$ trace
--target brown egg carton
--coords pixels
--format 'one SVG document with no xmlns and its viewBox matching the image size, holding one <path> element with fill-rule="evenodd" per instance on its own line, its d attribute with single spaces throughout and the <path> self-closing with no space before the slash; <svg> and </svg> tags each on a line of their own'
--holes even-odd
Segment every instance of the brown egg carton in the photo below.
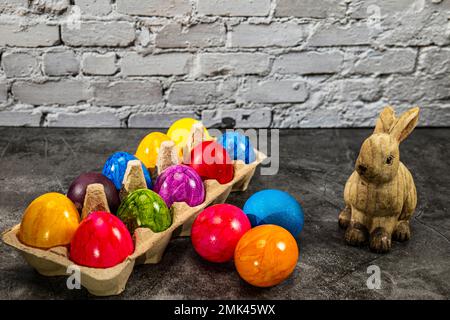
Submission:
<svg viewBox="0 0 450 320">
<path fill-rule="evenodd" d="M 234 177 L 232 181 L 226 184 L 220 184 L 215 180 L 208 180 L 204 181 L 206 194 L 204 202 L 200 206 L 190 207 L 184 202 L 174 203 L 172 207 L 173 217 L 173 223 L 168 229 L 162 232 L 156 233 L 147 228 L 137 228 L 134 234 L 135 251 L 121 263 L 113 267 L 101 269 L 78 266 L 80 270 L 81 285 L 94 295 L 99 296 L 117 295 L 124 291 L 126 284 L 135 264 L 154 264 L 160 261 L 167 246 L 172 237 L 190 235 L 192 223 L 198 214 L 210 205 L 224 203 L 231 191 L 245 191 L 254 175 L 256 167 L 267 157 L 256 150 L 256 161 L 250 164 L 245 164 L 239 160 L 234 162 Z M 25 260 L 41 274 L 45 276 L 70 276 L 67 272 L 69 266 L 76 265 L 69 259 L 67 247 L 63 246 L 56 247 L 45 250 L 27 246 L 20 242 L 17 235 L 20 228 L 20 223 L 2 234 L 3 241 L 8 245 L 16 249 L 24 256 Z M 101 208 L 101 203 L 93 203 L 91 207 Z M 122 193 L 133 191 L 122 188 Z M 137 188 L 140 183 L 130 183 Z M 95 199 L 104 199 L 102 196 Z"/>
</svg>

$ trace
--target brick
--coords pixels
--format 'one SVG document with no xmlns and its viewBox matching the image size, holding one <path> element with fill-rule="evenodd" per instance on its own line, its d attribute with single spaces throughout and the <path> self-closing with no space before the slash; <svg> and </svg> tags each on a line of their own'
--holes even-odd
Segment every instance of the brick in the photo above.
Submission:
<svg viewBox="0 0 450 320">
<path fill-rule="evenodd" d="M 0 12 L 4 9 L 15 9 L 19 7 L 27 8 L 28 6 L 28 0 L 0 0 Z"/>
<path fill-rule="evenodd" d="M 417 54 L 417 50 L 413 49 L 391 49 L 384 51 L 368 50 L 358 57 L 356 62 L 351 68 L 351 73 L 360 74 L 381 74 L 404 73 L 410 73 L 414 71 Z"/>
<path fill-rule="evenodd" d="M 366 24 L 358 24 L 348 25 L 344 27 L 335 24 L 331 25 L 323 25 L 314 31 L 314 33 L 309 37 L 308 44 L 311 46 L 315 46 L 319 47 L 324 46 L 340 46 L 363 45 L 367 45 L 371 43 L 371 36 L 369 28 Z"/>
<path fill-rule="evenodd" d="M 160 16 L 169 17 L 179 15 L 185 15 L 190 13 L 192 8 L 189 0 L 116 0 L 117 8 L 117 12 L 130 15 L 151 16 Z"/>
<path fill-rule="evenodd" d="M 407 102 L 411 104 L 420 104 L 431 101 L 446 100 L 450 99 L 450 79 L 447 74 L 437 77 L 430 78 L 428 77 L 420 77 L 399 75 L 395 75 L 386 82 L 385 87 L 385 97 L 391 101 Z"/>
<path fill-rule="evenodd" d="M 68 51 L 54 52 L 48 52 L 44 54 L 43 59 L 44 73 L 51 76 L 74 75 L 78 74 L 80 67 L 80 63 L 77 57 L 73 51 L 67 50 Z"/>
<path fill-rule="evenodd" d="M 259 53 L 228 53 L 224 54 L 220 53 L 205 53 L 203 54 L 199 54 L 197 62 L 198 64 L 198 68 L 197 72 L 202 75 L 210 76 L 225 75 L 229 74 L 238 75 L 265 74 L 269 72 L 270 68 L 270 55 Z"/>
<path fill-rule="evenodd" d="M 373 102 L 380 100 L 382 97 L 383 92 L 382 85 L 378 79 L 351 79 L 339 80 L 335 82 L 333 87 L 332 94 L 332 100 L 346 104 L 354 101 Z"/>
<path fill-rule="evenodd" d="M 34 73 L 38 71 L 38 62 L 36 56 L 32 54 L 23 52 L 13 52 L 11 53 L 4 53 L 2 56 L 2 66 L 5 73 L 8 78 L 17 77 L 24 77 L 29 76 Z"/>
<path fill-rule="evenodd" d="M 269 13 L 271 4 L 270 0 L 198 0 L 197 9 L 199 14 L 206 15 L 231 16 L 267 16 Z"/>
<path fill-rule="evenodd" d="M 202 110 L 202 120 L 203 124 L 207 127 L 220 127 L 223 123 L 223 119 L 231 119 L 235 123 L 234 128 L 265 128 L 270 127 L 272 119 L 272 111 L 268 108 L 261 108 L 257 109 L 244 109 L 222 110 Z"/>
<path fill-rule="evenodd" d="M 170 127 L 172 123 L 181 118 L 196 118 L 195 113 L 188 112 L 182 113 L 149 113 L 134 113 L 129 117 L 128 122 L 128 128 L 166 128 Z"/>
<path fill-rule="evenodd" d="M 364 1 L 352 1 L 349 8 L 350 16 L 353 18 L 364 19 L 362 18 L 374 17 L 379 14 L 381 15 L 381 18 L 389 15 L 393 15 L 403 13 L 408 10 L 415 11 L 420 9 L 420 3 L 418 0 L 417 2 L 409 0 L 366 0 Z"/>
<path fill-rule="evenodd" d="M 442 127 L 446 127 L 450 126 L 450 104 L 431 104 L 422 106 L 421 105 L 420 118 L 420 126 Z"/>
<path fill-rule="evenodd" d="M 183 75 L 188 73 L 190 64 L 192 59 L 192 55 L 187 53 L 172 53 L 142 56 L 135 52 L 131 52 L 124 55 L 121 61 L 121 71 L 124 76 L 135 76 L 158 75 L 166 76 L 179 75 Z"/>
<path fill-rule="evenodd" d="M 419 61 L 419 69 L 426 73 L 427 73 L 433 76 L 448 75 L 450 71 L 450 67 L 449 63 L 450 59 L 450 49 L 444 48 L 430 47 L 432 48 L 424 48 L 421 53 Z"/>
<path fill-rule="evenodd" d="M 31 9 L 37 13 L 43 13 L 60 14 L 64 12 L 69 8 L 70 4 L 70 0 L 36 0 L 31 2 Z"/>
<path fill-rule="evenodd" d="M 260 81 L 254 80 L 248 81 L 247 88 L 242 90 L 239 95 L 244 101 L 262 103 L 286 103 L 303 102 L 307 100 L 309 94 L 307 85 L 303 80 L 264 80 Z"/>
<path fill-rule="evenodd" d="M 341 18 L 345 16 L 346 8 L 345 3 L 335 0 L 278 0 L 275 13 L 275 16 L 280 17 L 289 17 L 291 16 L 305 18 L 323 18 L 332 17 Z"/>
<path fill-rule="evenodd" d="M 13 126 L 11 127 L 31 126 L 36 127 L 40 125 L 41 113 L 29 110 L 29 112 L 21 111 L 0 111 L 0 126 Z"/>
<path fill-rule="evenodd" d="M 164 48 L 175 48 L 198 47 L 214 47 L 223 46 L 225 43 L 225 28 L 223 24 L 217 23 L 205 23 L 197 24 L 184 28 L 179 24 L 175 23 L 171 23 L 162 28 L 160 32 L 156 36 L 155 42 L 157 47 Z"/>
<path fill-rule="evenodd" d="M 44 47 L 56 45 L 60 42 L 59 35 L 59 26 L 52 26 L 44 24 L 37 24 L 24 26 L 18 23 L 14 24 L 0 24 L 0 46 L 34 47 Z"/>
<path fill-rule="evenodd" d="M 111 11 L 111 5 L 110 0 L 75 0 L 75 5 L 79 6 L 81 10 L 81 13 L 86 15 L 99 16 L 108 15 Z"/>
<path fill-rule="evenodd" d="M 20 102 L 33 105 L 48 105 L 53 104 L 72 105 L 87 100 L 89 96 L 86 86 L 83 82 L 74 80 L 63 80 L 59 81 L 47 81 L 42 83 L 21 81 L 14 82 L 12 86 L 12 92 L 15 99 Z"/>
<path fill-rule="evenodd" d="M 92 83 L 93 91 L 94 103 L 100 106 L 119 106 L 142 105 L 152 105 L 160 103 L 162 100 L 162 89 L 161 84 L 157 81 L 141 81 L 123 80 L 125 81 L 109 82 L 105 81 Z"/>
<path fill-rule="evenodd" d="M 0 81 L 0 103 L 7 101 L 8 97 L 8 84 L 6 82 Z"/>
<path fill-rule="evenodd" d="M 87 47 L 92 46 L 121 47 L 125 47 L 132 44 L 135 39 L 135 30 L 133 24 L 125 21 L 103 22 L 97 21 L 99 22 L 81 22 L 78 28 L 70 27 L 66 24 L 62 25 L 62 39 L 66 45 L 74 46 L 76 47 L 83 46 Z"/>
<path fill-rule="evenodd" d="M 397 20 L 391 22 L 389 28 L 377 38 L 377 42 L 383 45 L 394 46 L 400 44 L 403 46 L 421 46 L 437 45 L 442 46 L 450 44 L 450 39 L 448 36 L 448 29 L 446 25 L 448 22 L 447 17 L 441 14 L 431 16 L 422 18 L 418 18 L 414 16 L 408 17 L 399 21 Z"/>
<path fill-rule="evenodd" d="M 338 72 L 340 70 L 344 57 L 343 52 L 336 50 L 333 50 L 325 52 L 301 52 L 284 54 L 280 56 L 275 60 L 273 68 L 274 72 L 282 74 L 329 74 Z"/>
<path fill-rule="evenodd" d="M 262 24 L 251 24 L 243 23 L 233 27 L 231 35 L 231 47 L 267 47 L 274 46 L 283 47 L 296 46 L 302 43 L 302 42 L 306 37 L 306 31 L 305 26 L 293 23 L 282 23 L 274 22 L 268 25 Z"/>
<path fill-rule="evenodd" d="M 352 18 L 367 18 L 372 22 L 368 24 L 373 32 L 380 33 L 376 41 L 384 45 L 395 45 L 424 46 L 432 44 L 443 45 L 449 44 L 450 40 L 447 34 L 448 28 L 448 12 L 450 9 L 450 1 L 442 1 L 439 3 L 431 3 L 431 1 L 385 0 L 369 0 L 367 1 L 353 1 L 350 6 L 350 14 Z"/>
<path fill-rule="evenodd" d="M 116 54 L 113 52 L 109 52 L 104 54 L 91 53 L 87 53 L 83 55 L 82 64 L 82 69 L 84 74 L 91 75 L 112 75 L 116 73 L 118 69 L 116 62 Z"/>
<path fill-rule="evenodd" d="M 168 97 L 168 103 L 175 105 L 205 105 L 211 103 L 226 102 L 230 102 L 234 101 L 234 94 L 237 88 L 236 83 L 232 81 L 205 81 L 203 82 L 177 82 L 171 85 Z"/>
<path fill-rule="evenodd" d="M 112 112 L 96 112 L 85 111 L 77 113 L 72 113 L 62 112 L 55 114 L 48 114 L 47 116 L 45 125 L 49 127 L 71 127 L 106 128 L 114 127 L 116 128 L 121 126 L 121 121 L 120 117 L 116 114 Z"/>
</svg>

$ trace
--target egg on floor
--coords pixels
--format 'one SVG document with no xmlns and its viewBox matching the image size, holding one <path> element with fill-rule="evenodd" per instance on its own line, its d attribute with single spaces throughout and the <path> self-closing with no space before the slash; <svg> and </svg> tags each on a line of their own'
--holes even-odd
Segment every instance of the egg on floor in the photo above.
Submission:
<svg viewBox="0 0 450 320">
<path fill-rule="evenodd" d="M 279 284 L 290 276 L 294 270 L 297 264 L 299 253 L 298 245 L 296 241 L 289 231 L 281 227 L 274 225 L 262 225 L 252 229 L 242 236 L 237 245 L 234 255 L 234 260 L 236 268 L 241 278 L 253 286 L 262 287 L 270 287 Z"/>
<path fill-rule="evenodd" d="M 253 194 L 245 203 L 243 210 L 247 215 L 253 227 L 266 224 L 272 224 L 280 226 L 288 230 L 295 238 L 299 235 L 304 225 L 304 215 L 302 207 L 294 197 L 288 193 L 280 190 L 272 189 L 266 189 Z"/>
</svg>

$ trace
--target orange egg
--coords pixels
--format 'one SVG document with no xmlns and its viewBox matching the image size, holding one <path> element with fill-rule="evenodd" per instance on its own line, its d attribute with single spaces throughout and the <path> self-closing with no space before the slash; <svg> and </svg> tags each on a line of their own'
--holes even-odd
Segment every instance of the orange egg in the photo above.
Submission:
<svg viewBox="0 0 450 320">
<path fill-rule="evenodd" d="M 142 161 L 147 168 L 153 171 L 155 169 L 159 151 L 160 146 L 163 141 L 170 141 L 171 139 L 166 135 L 160 132 L 152 132 L 143 138 L 140 143 L 135 154 L 138 159 Z"/>
<path fill-rule="evenodd" d="M 244 280 L 253 285 L 259 287 L 268 287 L 276 285 L 288 278 L 295 268 L 298 258 L 298 247 L 296 241 L 289 231 L 281 227 L 274 225 L 261 225 L 250 230 L 242 236 L 237 245 L 234 256 L 235 261 L 235 265 L 239 274 Z"/>
<path fill-rule="evenodd" d="M 47 193 L 35 199 L 26 209 L 22 219 L 18 236 L 20 241 L 29 246 L 47 249 L 52 247 L 69 244 L 79 224 L 80 218 L 76 207 L 72 201 L 64 195 L 59 193 Z"/>
</svg>

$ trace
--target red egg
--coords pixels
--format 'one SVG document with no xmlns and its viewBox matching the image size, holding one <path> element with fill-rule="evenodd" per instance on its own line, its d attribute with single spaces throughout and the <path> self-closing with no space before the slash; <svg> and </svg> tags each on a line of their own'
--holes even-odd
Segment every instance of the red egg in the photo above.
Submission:
<svg viewBox="0 0 450 320">
<path fill-rule="evenodd" d="M 203 141 L 202 143 L 197 145 L 191 152 L 190 165 L 203 179 L 216 179 L 219 183 L 224 184 L 229 182 L 233 179 L 234 169 L 232 161 L 226 150 L 219 144 L 213 141 Z"/>
<path fill-rule="evenodd" d="M 130 234 L 126 227 L 120 219 L 110 213 L 98 211 L 90 214 L 82 221 L 72 239 L 70 247 L 70 259 L 79 265 L 96 268 L 107 268 L 112 267 L 124 261 L 134 250 L 134 245 Z"/>
<path fill-rule="evenodd" d="M 220 263 L 230 261 L 233 257 L 236 246 L 241 237 L 251 228 L 250 221 L 242 210 L 235 206 L 227 204 L 220 204 L 209 207 L 199 214 L 193 224 L 191 232 L 191 238 L 194 248 L 199 255 L 208 261 Z"/>
</svg>

